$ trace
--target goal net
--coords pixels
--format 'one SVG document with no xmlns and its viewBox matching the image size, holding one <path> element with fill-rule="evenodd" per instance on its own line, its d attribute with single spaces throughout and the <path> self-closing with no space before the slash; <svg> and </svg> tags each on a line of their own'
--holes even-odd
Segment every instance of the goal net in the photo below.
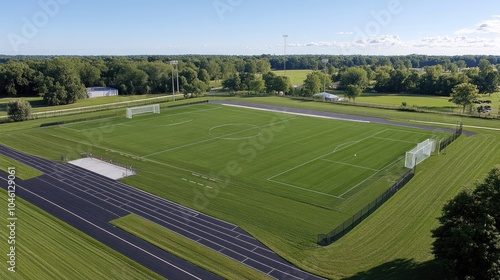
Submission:
<svg viewBox="0 0 500 280">
<path fill-rule="evenodd" d="M 132 118 L 134 115 L 148 113 L 152 113 L 159 114 L 160 112 L 160 105 L 158 104 L 155 104 L 151 105 L 142 106 L 127 108 L 126 111 L 126 117 L 128 118 Z"/>
<path fill-rule="evenodd" d="M 416 165 L 420 163 L 429 157 L 430 157 L 431 153 L 435 151 L 436 145 L 436 141 L 433 139 L 428 139 L 420 143 L 414 148 L 406 153 L 405 163 L 405 167 L 408 168 L 412 168 Z"/>
</svg>

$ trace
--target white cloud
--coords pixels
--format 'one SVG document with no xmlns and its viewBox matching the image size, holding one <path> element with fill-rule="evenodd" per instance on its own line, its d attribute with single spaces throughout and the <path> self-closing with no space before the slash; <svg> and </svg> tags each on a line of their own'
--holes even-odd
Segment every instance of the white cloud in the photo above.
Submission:
<svg viewBox="0 0 500 280">
<path fill-rule="evenodd" d="M 433 54 L 453 55 L 458 54 L 499 54 L 498 47 L 500 44 L 500 37 L 489 38 L 476 36 L 444 36 L 424 37 L 412 40 L 403 40 L 397 35 L 382 35 L 378 36 L 368 37 L 354 41 L 322 41 L 303 43 L 292 43 L 287 46 L 297 48 L 297 52 L 310 53 L 318 52 L 339 53 L 347 55 L 350 54 L 408 54 L 412 53 Z M 324 49 L 332 49 L 327 51 Z"/>
<path fill-rule="evenodd" d="M 500 43 L 500 38 L 490 38 L 476 37 L 458 36 L 454 37 L 444 36 L 437 36 L 435 37 L 429 37 L 416 41 L 414 41 L 412 45 L 419 48 L 445 48 L 449 49 L 472 48 L 478 48 L 476 49 L 485 48 L 490 48 L 496 46 Z"/>
<path fill-rule="evenodd" d="M 493 18 L 492 19 L 484 20 L 480 22 L 473 28 L 464 28 L 459 30 L 455 32 L 456 35 L 475 34 L 500 34 L 500 15 L 495 15 L 491 17 Z"/>
<path fill-rule="evenodd" d="M 345 32 L 344 31 L 335 33 L 337 35 L 352 35 L 355 33 L 353 32 Z"/>
</svg>

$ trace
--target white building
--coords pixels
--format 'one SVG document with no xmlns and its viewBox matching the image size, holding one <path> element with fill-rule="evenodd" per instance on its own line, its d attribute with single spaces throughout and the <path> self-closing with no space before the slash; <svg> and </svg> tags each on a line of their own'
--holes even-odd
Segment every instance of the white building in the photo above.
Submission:
<svg viewBox="0 0 500 280">
<path fill-rule="evenodd" d="M 118 94 L 118 89 L 106 87 L 89 87 L 91 88 L 87 88 L 87 98 L 107 97 L 108 96 L 117 96 Z"/>
</svg>

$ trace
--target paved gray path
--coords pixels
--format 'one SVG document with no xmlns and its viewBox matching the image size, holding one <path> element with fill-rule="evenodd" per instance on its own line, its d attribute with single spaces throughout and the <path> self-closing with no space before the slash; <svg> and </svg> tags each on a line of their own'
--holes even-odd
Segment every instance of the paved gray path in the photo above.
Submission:
<svg viewBox="0 0 500 280">
<path fill-rule="evenodd" d="M 437 127 L 415 124 L 410 124 L 402 123 L 381 118 L 343 114 L 327 112 L 309 110 L 285 107 L 251 103 L 234 101 L 211 100 L 210 103 L 219 104 L 235 105 L 249 108 L 262 109 L 278 112 L 303 114 L 307 115 L 333 118 L 351 120 L 363 121 L 373 123 L 403 127 L 414 128 L 426 130 L 453 133 L 456 131 L 453 129 Z M 474 133 L 463 131 L 468 136 L 473 135 Z"/>
</svg>

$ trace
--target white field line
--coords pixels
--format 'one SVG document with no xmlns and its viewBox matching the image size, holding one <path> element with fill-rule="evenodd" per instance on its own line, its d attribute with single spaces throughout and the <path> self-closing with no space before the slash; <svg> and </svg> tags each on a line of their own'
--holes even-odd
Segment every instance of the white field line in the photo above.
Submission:
<svg viewBox="0 0 500 280">
<path fill-rule="evenodd" d="M 339 196 L 343 199 L 344 199 L 343 196 L 361 185 L 362 184 L 370 179 L 379 173 L 390 167 L 392 165 L 398 162 L 403 157 L 401 157 L 394 161 L 395 162 L 390 163 L 370 176 L 364 180 L 348 190 Z"/>
<path fill-rule="evenodd" d="M 409 143 L 414 144 L 418 144 L 418 142 L 409 141 L 403 140 L 393 139 L 381 137 L 372 137 L 375 139 L 385 140 L 395 142 Z"/>
<path fill-rule="evenodd" d="M 25 188 L 22 188 L 26 191 L 32 194 L 62 210 L 89 224 L 94 227 L 109 235 L 147 254 L 170 266 L 171 266 L 184 273 L 196 279 L 201 279 L 190 273 L 165 260 L 134 244 L 116 235 L 97 225 L 89 221 L 73 212 L 35 193 Z M 22 187 L 19 184 L 18 187 Z"/>
<path fill-rule="evenodd" d="M 338 151 L 340 151 L 349 147 L 353 146 L 353 145 L 363 141 L 371 138 L 386 131 L 387 131 L 387 129 L 376 133 L 372 135 L 356 141 L 350 142 L 348 142 L 353 144 L 351 144 L 345 145 L 345 143 L 338 146 L 332 151 L 315 158 L 296 166 L 277 174 L 273 176 L 268 178 L 268 180 L 273 179 L 284 174 L 301 167 L 306 165 L 310 163 L 323 158 Z M 337 148 L 341 146 L 343 147 L 338 149 Z"/>
<path fill-rule="evenodd" d="M 379 169 L 375 169 L 362 166 L 351 164 L 343 162 L 336 161 L 325 159 L 320 159 L 327 162 L 329 162 L 344 165 L 358 168 L 363 169 L 374 171 L 380 171 Z"/>
<path fill-rule="evenodd" d="M 421 123 L 430 124 L 435 124 L 439 125 L 452 126 L 456 127 L 457 126 L 456 124 L 444 123 L 436 122 L 424 121 L 412 120 L 408 120 L 411 122 Z M 500 131 L 500 128 L 485 127 L 477 126 L 463 125 L 463 127 L 472 128 L 474 128 L 488 130 Z"/>
<path fill-rule="evenodd" d="M 403 130 L 392 128 L 387 129 L 391 131 L 396 131 L 406 133 L 416 134 L 428 136 L 433 136 L 436 134 L 432 134 L 421 132 L 411 131 L 407 130 Z M 429 132 L 431 132 L 430 130 Z"/>
<path fill-rule="evenodd" d="M 243 132 L 256 129 L 254 128 L 256 127 L 253 127 L 239 131 L 226 134 L 216 137 L 210 138 L 203 140 L 179 146 L 164 150 L 149 154 L 142 156 L 142 158 L 146 158 L 152 156 L 179 149 L 196 145 L 203 143 L 208 142 L 219 139 L 227 138 L 227 136 L 229 136 Z M 275 123 L 270 124 L 263 126 L 259 126 L 259 128 L 263 128 L 271 126 L 285 122 L 289 122 L 291 120 L 289 119 L 287 120 L 282 121 Z"/>
<path fill-rule="evenodd" d="M 336 196 L 313 190 L 301 187 L 286 183 L 278 181 L 271 179 L 267 179 L 268 181 L 276 183 L 290 187 L 298 189 L 305 191 L 314 193 L 322 195 L 339 199 L 343 199 L 342 197 L 338 196 Z"/>
<path fill-rule="evenodd" d="M 335 117 L 322 116 L 310 114 L 301 113 L 291 112 L 276 110 L 260 108 L 244 106 L 240 105 L 228 104 L 220 104 L 226 106 L 242 108 L 255 110 L 266 111 L 295 115 L 319 118 L 336 120 L 353 122 L 364 123 L 370 123 L 370 121 L 366 121 L 360 120 L 341 118 Z"/>
<path fill-rule="evenodd" d="M 163 114 L 159 113 L 161 114 L 153 119 L 157 120 L 159 119 L 170 118 L 174 116 L 184 115 L 189 114 L 195 114 L 199 112 L 210 111 L 214 110 L 218 110 L 222 108 L 223 107 L 217 107 L 213 108 L 203 109 L 195 110 L 191 110 L 186 112 L 178 113 L 169 113 Z M 149 122 L 152 120 L 148 118 L 149 119 L 134 119 L 127 121 L 127 124 L 131 124 L 132 125 L 138 123 L 145 122 Z"/>
</svg>

